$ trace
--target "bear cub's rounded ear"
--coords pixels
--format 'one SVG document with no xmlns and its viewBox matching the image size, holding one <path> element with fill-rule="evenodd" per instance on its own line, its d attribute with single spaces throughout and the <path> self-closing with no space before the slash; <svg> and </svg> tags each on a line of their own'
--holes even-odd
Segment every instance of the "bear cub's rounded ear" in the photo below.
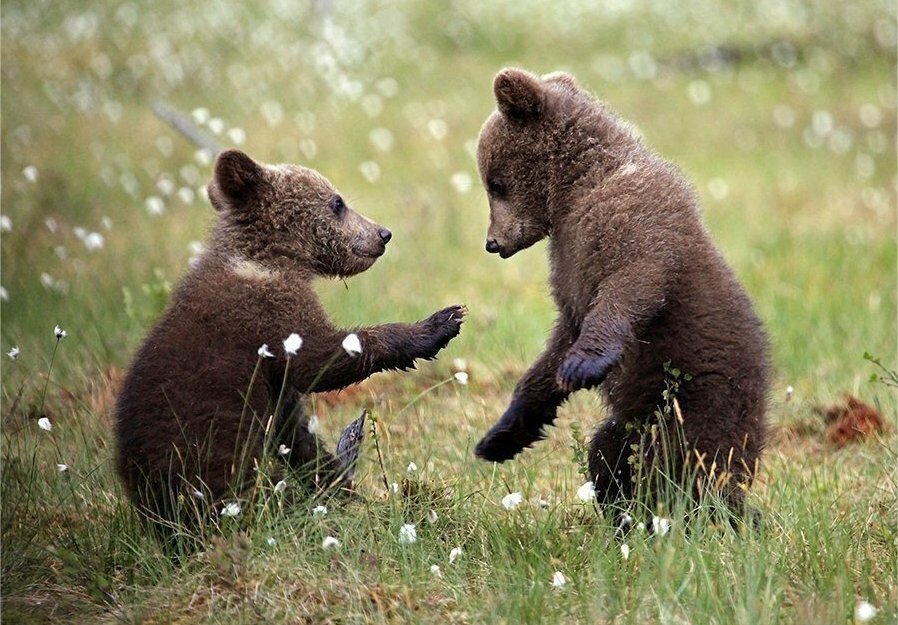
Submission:
<svg viewBox="0 0 898 625">
<path fill-rule="evenodd" d="M 213 170 L 213 179 L 208 189 L 210 199 L 216 210 L 233 207 L 235 203 L 245 202 L 254 195 L 263 179 L 263 167 L 242 151 L 235 149 L 228 149 L 218 155 Z"/>
<path fill-rule="evenodd" d="M 542 113 L 545 95 L 544 87 L 539 78 L 527 71 L 515 68 L 505 68 L 498 73 L 494 80 L 494 92 L 500 112 L 511 119 L 525 120 L 537 117 Z"/>
</svg>

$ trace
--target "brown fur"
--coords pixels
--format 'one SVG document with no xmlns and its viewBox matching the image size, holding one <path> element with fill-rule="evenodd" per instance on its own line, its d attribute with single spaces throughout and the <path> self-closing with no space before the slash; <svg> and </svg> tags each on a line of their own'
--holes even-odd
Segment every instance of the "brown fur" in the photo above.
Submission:
<svg viewBox="0 0 898 625">
<path fill-rule="evenodd" d="M 494 88 L 499 109 L 483 124 L 478 147 L 478 166 L 489 197 L 491 218 L 486 249 L 505 258 L 549 236 L 550 280 L 559 314 L 546 350 L 519 381 L 508 409 L 475 449 L 480 458 L 502 462 L 543 437 L 543 428 L 555 420 L 557 407 L 574 391 L 601 385 L 612 411 L 592 439 L 588 463 L 600 502 L 611 503 L 634 495 L 630 446 L 643 444 L 650 460 L 658 448 L 643 433 L 663 401 L 666 362 L 693 378 L 680 386 L 677 399 L 686 444 L 664 459 L 683 475 L 694 469 L 712 474 L 719 491 L 737 508 L 756 469 L 764 442 L 768 364 L 765 334 L 748 298 L 703 226 L 695 193 L 676 168 L 651 151 L 607 107 L 579 89 L 573 79 L 556 73 L 543 79 L 521 70 L 505 69 L 496 76 Z M 730 479 L 718 479 L 725 468 Z"/>
<path fill-rule="evenodd" d="M 310 282 L 317 276 L 349 276 L 365 270 L 383 253 L 391 233 L 349 209 L 329 182 L 315 171 L 297 166 L 264 166 L 233 149 L 218 156 L 208 194 L 219 215 L 207 250 L 174 292 L 170 306 L 136 354 L 118 399 L 115 415 L 120 474 L 133 500 L 147 513 L 169 519 L 179 494 L 190 498 L 197 489 L 210 504 L 242 490 L 252 475 L 252 467 L 267 450 L 274 456 L 281 443 L 291 450 L 283 459 L 291 469 L 313 466 L 322 486 L 338 479 L 339 465 L 309 430 L 303 405 L 305 393 L 340 389 L 381 370 L 413 368 L 416 358 L 432 359 L 459 331 L 464 314 L 463 307 L 449 307 L 416 324 L 397 323 L 353 329 L 336 328 L 322 308 Z M 304 339 L 299 353 L 288 362 L 281 342 L 293 332 Z M 358 334 L 364 352 L 352 358 L 340 346 L 349 331 Z M 280 413 L 270 423 L 287 371 L 286 390 Z M 257 349 L 266 343 L 275 356 L 259 360 Z M 266 426 L 273 432 L 269 450 L 262 449 Z M 258 375 L 247 394 L 258 361 Z"/>
</svg>

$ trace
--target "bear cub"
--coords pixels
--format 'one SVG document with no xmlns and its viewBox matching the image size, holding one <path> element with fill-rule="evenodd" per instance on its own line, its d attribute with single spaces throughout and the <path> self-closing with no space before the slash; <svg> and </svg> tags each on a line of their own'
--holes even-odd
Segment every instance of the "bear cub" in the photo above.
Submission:
<svg viewBox="0 0 898 625">
<path fill-rule="evenodd" d="M 338 328 L 330 321 L 312 287 L 314 277 L 348 277 L 366 270 L 383 254 L 392 233 L 352 210 L 328 180 L 313 170 L 293 165 L 264 166 L 237 149 L 219 154 L 207 195 L 218 215 L 206 250 L 174 291 L 170 305 L 137 352 L 127 374 L 115 410 L 119 471 L 129 495 L 141 511 L 159 522 L 183 521 L 183 501 L 220 505 L 221 498 L 242 493 L 253 480 L 253 468 L 267 455 L 283 469 L 306 477 L 304 486 L 310 490 L 346 484 L 345 469 L 309 429 L 304 404 L 308 393 L 340 389 L 382 370 L 414 368 L 416 359 L 432 359 L 458 333 L 466 311 L 461 305 L 446 308 L 415 324 L 397 323 L 350 329 Z M 295 332 L 301 339 L 301 347 L 291 356 L 282 341 Z M 348 333 L 357 334 L 362 353 L 341 346 Z"/>
<path fill-rule="evenodd" d="M 505 259 L 543 239 L 549 237 L 550 283 L 559 314 L 546 349 L 519 381 L 506 411 L 475 448 L 477 457 L 502 463 L 545 436 L 543 429 L 555 420 L 557 407 L 577 390 L 601 387 L 611 412 L 592 437 L 587 459 L 598 502 L 619 505 L 635 496 L 645 475 L 637 467 L 663 467 L 673 479 L 687 481 L 694 498 L 711 488 L 736 512 L 741 511 L 745 492 L 757 470 L 765 438 L 765 410 L 769 368 L 765 335 L 748 297 L 704 228 L 696 195 L 679 171 L 644 145 L 623 120 L 578 87 L 572 76 L 559 72 L 541 78 L 519 69 L 505 69 L 495 77 L 494 92 L 498 109 L 484 122 L 477 150 L 478 168 L 490 202 L 490 224 L 485 248 Z M 658 414 L 668 414 L 669 442 L 658 442 Z M 678 385 L 674 396 L 664 393 L 671 383 Z"/>
</svg>

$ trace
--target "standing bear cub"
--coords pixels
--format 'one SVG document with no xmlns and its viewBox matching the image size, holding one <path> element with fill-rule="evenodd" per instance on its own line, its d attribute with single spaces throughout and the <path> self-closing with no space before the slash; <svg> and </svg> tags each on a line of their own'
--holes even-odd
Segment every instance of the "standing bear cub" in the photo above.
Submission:
<svg viewBox="0 0 898 625">
<path fill-rule="evenodd" d="M 183 501 L 217 503 L 224 497 L 243 492 L 267 453 L 291 469 L 304 470 L 309 489 L 342 483 L 344 468 L 309 430 L 308 416 L 303 409 L 305 394 L 342 388 L 383 370 L 413 368 L 416 359 L 432 359 L 458 333 L 466 310 L 460 306 L 449 307 L 416 324 L 394 323 L 350 330 L 336 327 L 323 310 L 310 282 L 317 276 L 346 277 L 365 271 L 383 254 L 392 233 L 353 211 L 329 182 L 313 170 L 291 165 L 265 166 L 238 150 L 227 150 L 217 158 L 208 194 L 218 216 L 206 250 L 174 292 L 171 304 L 138 351 L 126 377 L 115 410 L 119 472 L 133 501 L 148 516 L 163 523 L 183 520 Z M 359 344 L 340 347 L 350 332 L 357 336 Z"/>
<path fill-rule="evenodd" d="M 638 467 L 661 467 L 674 480 L 686 480 L 696 498 L 710 486 L 738 513 L 756 470 L 765 439 L 765 406 L 768 383 L 767 341 L 750 301 L 703 226 L 696 195 L 675 167 L 648 149 L 614 113 L 579 88 L 571 76 L 559 72 L 541 78 L 519 69 L 505 69 L 495 77 L 494 90 L 498 108 L 483 125 L 477 151 L 478 166 L 491 208 L 486 250 L 506 258 L 549 236 L 550 280 L 559 315 L 547 348 L 518 383 L 508 409 L 475 448 L 477 457 L 498 462 L 506 461 L 544 436 L 543 427 L 554 422 L 557 407 L 575 390 L 601 386 L 612 412 L 592 437 L 587 461 L 598 501 L 607 505 L 633 498 L 645 474 Z M 672 433 L 668 441 L 660 442 L 659 424 Z"/>
</svg>

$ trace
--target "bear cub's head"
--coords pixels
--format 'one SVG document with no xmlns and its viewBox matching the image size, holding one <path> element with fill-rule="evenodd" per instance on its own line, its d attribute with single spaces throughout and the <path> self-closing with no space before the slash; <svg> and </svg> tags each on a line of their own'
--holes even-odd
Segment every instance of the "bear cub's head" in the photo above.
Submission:
<svg viewBox="0 0 898 625">
<path fill-rule="evenodd" d="M 498 73 L 494 80 L 494 92 L 498 109 L 486 120 L 480 134 L 477 150 L 478 169 L 490 203 L 490 223 L 485 250 L 505 258 L 531 246 L 548 235 L 551 227 L 549 210 L 550 192 L 559 181 L 553 180 L 552 157 L 557 150 L 570 112 L 571 95 L 580 93 L 572 76 L 558 72 L 539 77 L 523 70 L 508 68 Z"/>
<path fill-rule="evenodd" d="M 367 270 L 385 251 L 385 247 L 392 235 L 390 231 L 352 210 L 329 181 L 314 170 L 294 165 L 265 165 L 255 161 L 240 150 L 228 149 L 217 157 L 208 193 L 211 203 L 219 214 L 216 243 L 222 242 L 234 253 L 246 260 L 279 266 L 286 264 L 303 267 L 318 275 L 332 277 L 346 277 Z"/>
</svg>

